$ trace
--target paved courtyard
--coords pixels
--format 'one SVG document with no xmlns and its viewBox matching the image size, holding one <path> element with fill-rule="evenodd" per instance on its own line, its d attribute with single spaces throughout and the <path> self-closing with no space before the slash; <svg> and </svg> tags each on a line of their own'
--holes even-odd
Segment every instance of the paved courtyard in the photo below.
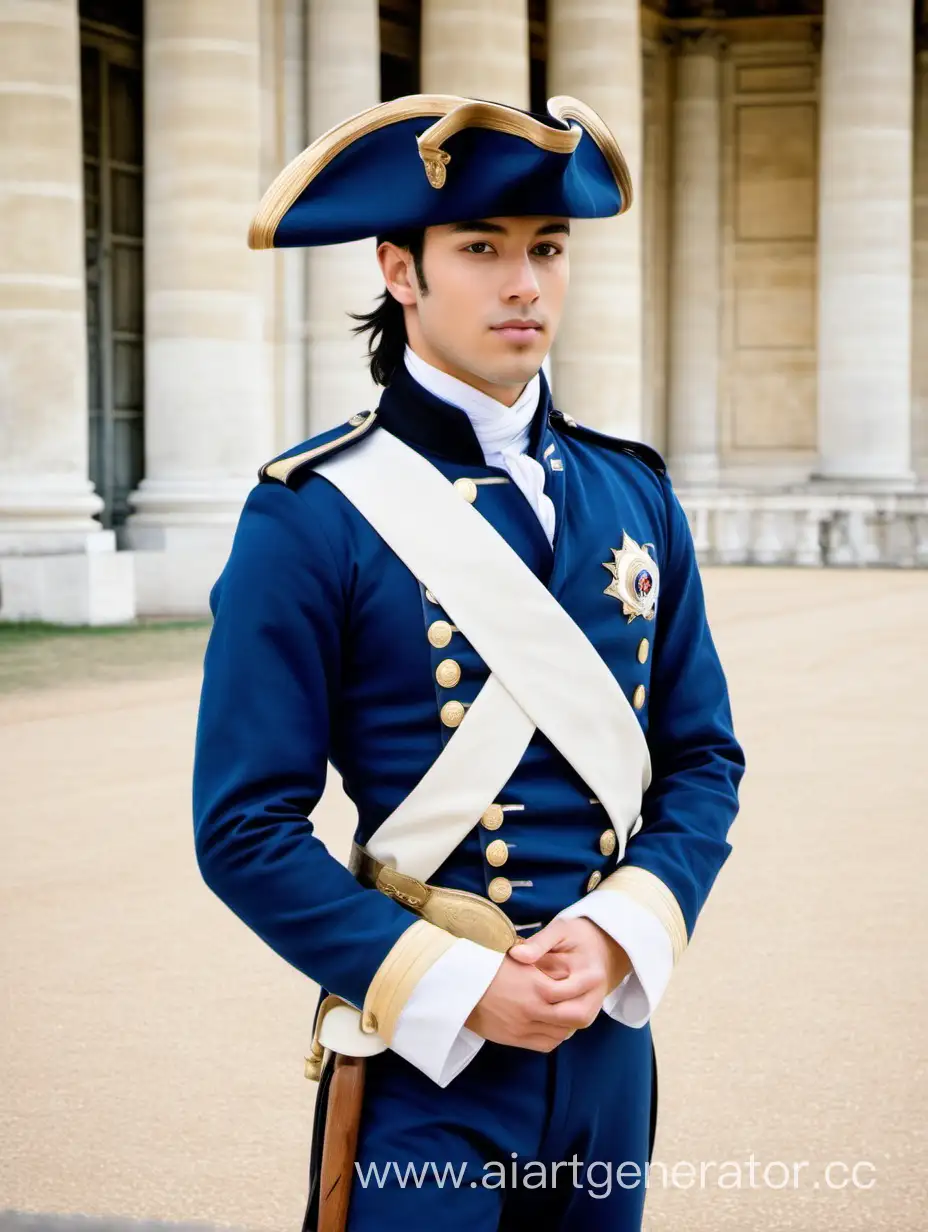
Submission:
<svg viewBox="0 0 928 1232">
<path fill-rule="evenodd" d="M 661 1113 L 646 1227 L 651 1231 L 918 1232 L 928 1225 L 925 951 L 928 947 L 925 894 L 928 841 L 928 573 L 729 570 L 705 573 L 711 618 L 730 681 L 736 721 L 749 760 L 733 852 L 655 1021 L 661 1083 Z M 315 989 L 252 936 L 201 884 L 192 849 L 189 780 L 204 628 L 30 639 L 0 655 L 0 988 L 0 1209 L 235 1225 L 250 1232 L 294 1232 L 302 1214 L 314 1087 L 301 1077 Z M 351 813 L 333 785 L 320 813 L 320 830 L 334 850 L 345 852 Z M 0 1217 L 0 1226 L 39 1228 L 38 1222 Z"/>
</svg>

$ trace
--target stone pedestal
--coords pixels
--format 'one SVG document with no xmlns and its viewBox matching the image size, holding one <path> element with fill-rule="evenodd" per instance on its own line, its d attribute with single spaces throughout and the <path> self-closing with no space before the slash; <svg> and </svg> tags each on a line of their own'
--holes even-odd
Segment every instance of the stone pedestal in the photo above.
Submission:
<svg viewBox="0 0 928 1232">
<path fill-rule="evenodd" d="M 891 486 L 911 482 L 912 118 L 914 24 L 910 0 L 845 0 L 826 6 L 822 63 L 820 156 L 818 390 L 819 476 L 825 479 Z"/>
<path fill-rule="evenodd" d="M 68 625 L 109 625 L 131 622 L 136 614 L 134 553 L 116 551 L 114 532 L 102 531 L 84 541 L 84 551 L 56 554 L 10 556 L 0 559 L 0 613 L 6 621 L 37 621 Z"/>
<path fill-rule="evenodd" d="M 554 374 L 558 406 L 581 421 L 625 437 L 640 438 L 642 423 L 642 203 L 637 199 L 630 212 L 617 219 L 573 222 L 570 246 L 571 282 L 565 315 L 554 350 Z M 642 157 L 642 59 L 639 0 L 550 0 L 548 7 L 548 96 L 566 94 L 578 97 L 601 115 L 616 137 L 630 168 L 635 196 L 640 194 Z"/>
</svg>

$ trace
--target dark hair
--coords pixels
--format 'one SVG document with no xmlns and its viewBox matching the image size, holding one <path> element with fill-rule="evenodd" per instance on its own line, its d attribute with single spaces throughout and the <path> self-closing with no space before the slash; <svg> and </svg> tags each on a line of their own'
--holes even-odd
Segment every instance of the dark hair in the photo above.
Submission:
<svg viewBox="0 0 928 1232">
<path fill-rule="evenodd" d="M 350 317 L 360 323 L 351 329 L 354 334 L 367 334 L 371 376 L 376 384 L 382 386 L 389 385 L 398 367 L 402 364 L 407 340 L 403 308 L 386 289 L 380 297 L 377 307 L 367 313 L 348 313 Z M 377 236 L 377 246 L 386 241 L 408 250 L 412 255 L 420 290 L 426 295 L 428 291 L 422 264 L 425 230 L 419 229 Z"/>
</svg>

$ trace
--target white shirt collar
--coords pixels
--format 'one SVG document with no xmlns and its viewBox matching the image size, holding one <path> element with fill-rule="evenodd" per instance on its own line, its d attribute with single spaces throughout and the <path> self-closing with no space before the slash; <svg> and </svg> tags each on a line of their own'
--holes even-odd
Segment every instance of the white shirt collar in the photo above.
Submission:
<svg viewBox="0 0 928 1232">
<path fill-rule="evenodd" d="M 485 456 L 504 453 L 523 453 L 528 445 L 532 421 L 537 408 L 540 390 L 540 376 L 536 373 L 526 385 L 516 402 L 510 407 L 466 383 L 438 369 L 421 358 L 407 345 L 405 351 L 405 364 L 412 377 L 428 391 L 467 414 Z"/>
</svg>

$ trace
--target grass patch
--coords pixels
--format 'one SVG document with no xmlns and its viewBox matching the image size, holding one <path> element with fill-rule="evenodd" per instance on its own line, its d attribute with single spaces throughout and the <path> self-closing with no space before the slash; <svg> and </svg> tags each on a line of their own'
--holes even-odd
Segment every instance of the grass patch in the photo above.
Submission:
<svg viewBox="0 0 928 1232">
<path fill-rule="evenodd" d="M 0 694 L 68 685 L 170 676 L 200 667 L 211 624 L 205 620 L 171 621 L 151 620 L 127 625 L 70 627 L 36 622 L 0 623 Z"/>
<path fill-rule="evenodd" d="M 9 648 L 16 648 L 26 643 L 50 638 L 85 637 L 93 638 L 117 635 L 127 635 L 155 630 L 162 631 L 208 627 L 210 622 L 201 620 L 179 621 L 162 621 L 148 620 L 129 624 L 91 626 L 70 626 L 37 622 L 0 622 L 0 652 Z"/>
</svg>

